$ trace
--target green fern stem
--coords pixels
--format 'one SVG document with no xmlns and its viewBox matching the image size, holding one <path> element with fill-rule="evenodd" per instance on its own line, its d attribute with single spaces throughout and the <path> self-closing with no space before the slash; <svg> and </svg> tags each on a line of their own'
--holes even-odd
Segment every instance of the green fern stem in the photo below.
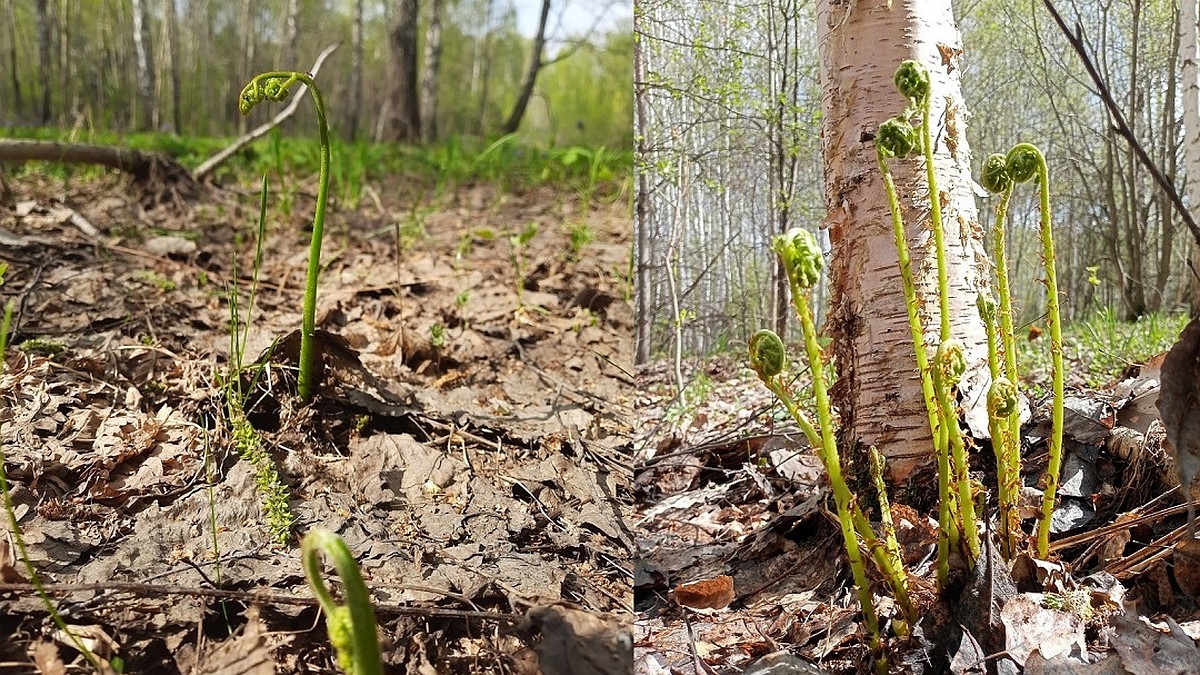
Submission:
<svg viewBox="0 0 1200 675">
<path fill-rule="evenodd" d="M 343 540 L 331 532 L 318 529 L 307 533 L 302 542 L 302 561 L 306 578 L 326 616 L 326 623 L 331 642 L 337 651 L 339 666 L 348 675 L 378 675 L 382 673 L 382 662 L 376 629 L 376 621 L 370 598 L 357 563 Z M 338 605 L 326 587 L 321 567 L 321 554 L 329 556 L 342 582 L 346 602 L 345 606 Z"/>
<path fill-rule="evenodd" d="M 993 229 L 994 243 L 994 261 L 997 277 L 997 290 L 999 297 L 998 313 L 1000 325 L 1000 338 L 1004 356 L 1004 376 L 1015 385 L 1020 382 L 1015 343 L 1013 313 L 1006 254 L 1006 234 L 1007 212 L 1015 184 L 1012 180 L 1008 180 L 1007 185 L 1000 193 L 1002 197 L 996 209 L 996 222 Z M 1020 433 L 1020 416 L 1015 414 L 1007 418 L 1008 432 L 1007 439 L 1010 444 L 1019 445 Z M 997 379 L 994 373 L 993 380 Z M 1019 456 L 1019 446 L 1017 452 Z"/>
<path fill-rule="evenodd" d="M 1022 532 L 1019 512 L 1020 468 L 1019 450 L 1009 431 L 1007 419 L 1017 415 L 1019 393 L 1014 383 L 1002 376 L 993 381 L 989 389 L 987 403 L 989 422 L 997 464 L 998 497 L 1001 532 L 1001 554 L 1006 561 L 1014 559 L 1018 551 L 1018 535 Z"/>
<path fill-rule="evenodd" d="M 1009 173 L 1020 183 L 1035 174 L 1039 181 L 1041 219 L 1040 232 L 1047 291 L 1047 323 L 1050 336 L 1053 377 L 1052 425 L 1049 440 L 1049 455 L 1040 520 L 1038 525 L 1037 550 L 1039 556 L 1045 558 L 1048 554 L 1050 522 L 1055 502 L 1061 468 L 1064 415 L 1064 374 L 1061 326 L 1055 256 L 1049 198 L 1049 177 L 1045 157 L 1037 147 L 1024 142 L 1014 147 L 1008 154 Z"/>
<path fill-rule="evenodd" d="M 898 555 L 898 545 L 894 536 L 894 527 L 886 545 L 880 541 L 856 501 L 852 499 L 850 517 L 855 530 L 870 553 L 875 564 L 890 586 L 897 604 L 905 614 L 907 622 L 905 629 L 916 622 L 915 610 L 909 595 L 906 570 Z M 759 376 L 763 383 L 778 399 L 804 432 L 811 446 L 816 450 L 823 465 L 828 463 L 828 458 L 824 453 L 824 441 L 809 417 L 804 412 L 784 380 L 778 373 L 768 375 L 760 371 Z M 881 509 L 888 508 L 886 492 L 880 492 Z M 780 339 L 772 332 L 764 329 L 754 335 L 769 333 L 776 340 Z M 892 553 L 893 546 L 897 553 L 894 557 Z M 890 508 L 887 515 L 890 521 Z"/>
<path fill-rule="evenodd" d="M 869 450 L 870 471 L 877 495 L 884 541 L 888 561 L 893 575 L 900 576 L 900 583 L 893 583 L 893 591 L 897 585 L 901 587 L 906 601 L 900 605 L 906 608 L 909 621 L 914 621 L 915 617 L 911 611 L 911 604 L 907 599 L 907 581 L 903 559 L 896 535 L 896 531 L 890 507 L 890 503 L 884 478 L 885 458 L 875 445 L 870 445 Z M 898 602 L 900 593 L 896 592 Z"/>
<path fill-rule="evenodd" d="M 888 200 L 908 320 L 916 363 L 939 468 L 939 520 L 937 574 L 939 586 L 944 587 L 948 580 L 948 557 L 951 531 L 949 513 L 947 440 L 944 434 L 925 344 L 924 330 L 922 326 L 912 270 L 912 264 L 896 187 L 886 158 L 897 154 L 882 143 L 885 134 L 881 133 L 877 137 L 877 159 Z"/>
<path fill-rule="evenodd" d="M 953 419 L 954 427 L 948 429 L 950 452 L 954 465 L 953 479 L 959 512 L 958 522 L 967 547 L 963 552 L 970 566 L 979 558 L 980 542 L 976 520 L 968 462 L 961 431 L 958 427 L 956 408 L 952 392 L 965 370 L 965 362 L 962 345 L 957 340 L 951 339 L 941 343 L 936 353 L 932 372 L 943 420 L 948 426 Z"/>
<path fill-rule="evenodd" d="M 833 492 L 842 536 L 857 590 L 858 597 L 870 638 L 872 651 L 878 653 L 882 650 L 877 617 L 856 534 L 856 528 L 852 514 L 856 505 L 842 474 L 840 460 L 834 436 L 830 401 L 827 390 L 822 357 L 816 338 L 817 333 L 809 305 L 810 289 L 819 281 L 823 260 L 822 253 L 813 234 L 802 229 L 794 228 L 772 240 L 772 248 L 781 258 L 788 275 L 793 304 L 799 317 L 810 369 L 821 444 L 815 446 L 828 474 Z"/>
<path fill-rule="evenodd" d="M 320 138 L 319 185 L 308 259 L 302 321 L 298 386 L 300 400 L 304 403 L 311 401 L 314 378 L 315 358 L 315 315 L 321 250 L 328 190 L 330 163 L 330 143 L 323 99 L 312 77 L 305 73 L 293 71 L 272 71 L 257 75 L 243 90 L 239 98 L 239 110 L 243 115 L 248 114 L 261 100 L 281 101 L 287 98 L 291 84 L 299 82 L 307 87 L 314 100 L 318 122 Z"/>
<path fill-rule="evenodd" d="M 929 195 L 931 224 L 935 239 L 937 274 L 939 290 L 940 328 L 939 340 L 943 342 L 950 338 L 949 292 L 948 273 L 945 250 L 945 236 L 934 161 L 934 150 L 931 123 L 931 96 L 927 90 L 924 97 L 917 101 L 921 115 L 922 148 L 924 156 Z"/>
</svg>

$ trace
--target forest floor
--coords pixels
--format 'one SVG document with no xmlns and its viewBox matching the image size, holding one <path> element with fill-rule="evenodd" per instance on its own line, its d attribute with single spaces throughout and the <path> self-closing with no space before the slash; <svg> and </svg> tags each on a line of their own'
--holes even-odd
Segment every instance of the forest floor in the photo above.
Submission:
<svg viewBox="0 0 1200 675">
<path fill-rule="evenodd" d="M 824 469 L 799 430 L 746 364 L 733 354 L 683 369 L 695 399 L 682 410 L 674 401 L 671 369 L 662 361 L 639 368 L 634 438 L 635 504 L 631 525 L 642 549 L 635 570 L 635 671 L 638 675 L 738 673 L 841 674 L 874 671 Z M 937 600 L 932 563 L 936 541 L 936 508 L 927 501 L 915 510 L 894 501 L 892 509 L 920 618 L 910 637 L 895 637 L 896 605 L 868 560 L 868 569 L 882 621 L 891 673 L 1191 673 L 1200 661 L 1200 542 L 1183 542 L 1184 517 L 1171 460 L 1162 449 L 1163 432 L 1154 407 L 1161 359 L 1152 359 L 1104 389 L 1088 389 L 1089 355 L 1069 351 L 1066 450 L 1049 562 L 1024 554 L 1013 564 L 980 565 L 978 574 L 957 573 L 944 600 Z M 1037 402 L 1025 428 L 1024 483 L 1033 488 L 1045 470 L 1048 412 Z M 995 485 L 994 460 L 986 441 L 978 441 L 972 468 L 987 487 Z M 860 482 L 859 503 L 876 512 L 871 491 Z M 936 489 L 932 466 L 925 486 Z M 846 470 L 852 485 L 864 476 Z"/>
<path fill-rule="evenodd" d="M 268 535 L 254 469 L 232 449 L 227 396 L 231 358 L 229 289 L 237 283 L 244 311 L 252 279 L 258 188 L 208 189 L 195 201 L 169 199 L 153 204 L 124 178 L 56 179 L 25 175 L 0 207 L 0 258 L 8 263 L 0 295 L 16 301 L 13 333 L 0 386 L 3 449 L 15 513 L 28 553 L 67 625 L 102 659 L 121 658 L 125 673 L 335 672 L 325 626 L 303 576 L 297 543 L 305 531 L 320 527 L 340 535 L 359 561 L 374 598 L 387 672 L 431 673 L 538 672 L 605 672 L 628 665 L 633 537 L 623 524 L 631 491 L 631 312 L 627 277 L 631 233 L 628 196 L 613 189 L 583 214 L 576 193 L 566 189 L 470 184 L 435 193 L 398 180 L 369 192 L 358 209 L 331 207 L 326 223 L 317 321 L 325 368 L 311 407 L 294 403 L 295 341 L 284 339 L 299 327 L 313 194 L 295 193 L 290 215 L 283 214 L 277 192 L 268 199 L 268 233 L 245 353 L 247 365 L 266 353 L 245 410 L 290 492 L 294 536 L 281 546 Z M 6 522 L 0 556 L 0 673 L 63 673 L 83 663 L 35 595 Z M 571 227 L 593 236 L 572 258 Z"/>
</svg>

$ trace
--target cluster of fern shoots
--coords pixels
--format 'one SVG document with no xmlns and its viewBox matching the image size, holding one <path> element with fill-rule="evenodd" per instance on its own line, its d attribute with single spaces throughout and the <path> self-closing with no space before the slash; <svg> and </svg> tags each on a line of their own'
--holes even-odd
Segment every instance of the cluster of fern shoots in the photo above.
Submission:
<svg viewBox="0 0 1200 675">
<path fill-rule="evenodd" d="M 893 80 L 908 104 L 901 113 L 881 124 L 875 140 L 878 161 L 888 199 L 917 372 L 920 378 L 938 469 L 938 511 L 937 580 L 939 588 L 946 588 L 952 550 L 971 568 L 982 550 L 975 501 L 985 493 L 982 485 L 970 476 L 968 447 L 958 420 L 955 390 L 967 367 L 963 344 L 951 335 L 945 236 L 934 168 L 930 113 L 931 85 L 928 70 L 915 60 L 900 64 Z M 847 485 L 834 436 L 834 419 L 826 387 L 825 368 L 811 311 L 811 294 L 823 267 L 823 253 L 812 233 L 797 228 L 775 238 L 772 247 L 787 271 L 794 306 L 800 322 L 813 388 L 816 422 L 801 408 L 789 386 L 786 349 L 780 337 L 770 330 L 759 330 L 749 341 L 750 362 L 759 377 L 790 413 L 814 447 L 828 474 L 847 556 L 878 669 L 886 671 L 877 613 L 869 587 L 862 552 L 865 548 L 889 587 L 901 615 L 892 619 L 893 631 L 900 636 L 911 630 L 917 611 L 910 598 L 909 579 L 899 550 L 883 478 L 884 462 L 876 447 L 869 448 L 871 474 L 880 506 L 881 533 L 877 533 Z M 986 329 L 991 382 L 987 399 L 990 432 L 997 463 L 1000 549 L 1006 561 L 1016 556 L 1023 541 L 1018 505 L 1020 490 L 1020 401 L 1004 233 L 1009 201 L 1016 185 L 1037 178 L 1040 189 L 1041 231 L 1053 373 L 1052 429 L 1049 441 L 1049 462 L 1035 548 L 1038 557 L 1047 556 L 1049 528 L 1061 463 L 1063 412 L 1063 364 L 1055 262 L 1050 219 L 1048 174 L 1044 157 L 1035 146 L 1021 142 L 1006 155 L 994 154 L 985 161 L 981 184 L 1001 196 L 993 234 L 998 304 L 989 290 L 979 294 L 977 308 Z M 932 345 L 926 338 L 899 199 L 888 162 L 923 155 L 937 268 L 939 333 Z"/>
</svg>

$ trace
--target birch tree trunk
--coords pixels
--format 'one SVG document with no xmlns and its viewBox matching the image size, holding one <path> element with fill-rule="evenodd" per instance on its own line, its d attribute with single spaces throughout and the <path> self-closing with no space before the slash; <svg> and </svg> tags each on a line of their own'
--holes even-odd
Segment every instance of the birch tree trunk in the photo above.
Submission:
<svg viewBox="0 0 1200 675">
<path fill-rule="evenodd" d="M 172 121 L 174 133 L 179 134 L 183 132 L 181 105 L 181 89 L 179 59 L 179 36 L 177 11 L 174 0 L 163 0 L 164 10 L 164 39 L 168 42 L 166 51 L 170 63 L 169 68 L 169 76 L 171 84 L 171 95 Z"/>
<path fill-rule="evenodd" d="M 428 144 L 437 141 L 437 130 L 436 117 L 438 102 L 437 93 L 441 60 L 442 40 L 441 19 L 443 0 L 431 0 L 429 22 L 427 29 L 420 91 L 421 101 L 420 117 L 422 121 L 421 138 L 424 143 Z"/>
<path fill-rule="evenodd" d="M 285 33 L 282 46 L 282 53 L 279 63 L 279 67 L 284 69 L 297 67 L 295 63 L 297 58 L 296 53 L 296 46 L 299 30 L 299 5 L 298 0 L 288 0 L 285 17 Z"/>
<path fill-rule="evenodd" d="M 987 263 L 974 201 L 965 125 L 967 116 L 960 87 L 958 61 L 952 54 L 962 45 L 949 0 L 860 0 L 848 3 L 818 0 L 818 27 L 824 118 L 822 133 L 825 168 L 826 221 L 833 250 L 830 272 L 833 298 L 827 327 L 833 335 L 838 382 L 833 395 L 841 418 L 842 446 L 852 452 L 874 444 L 886 455 L 892 480 L 900 484 L 918 476 L 915 472 L 933 460 L 933 445 L 913 353 L 886 196 L 877 164 L 873 139 L 880 123 L 901 111 L 906 103 L 893 85 L 894 70 L 904 59 L 916 59 L 928 67 L 932 81 L 932 117 L 936 172 L 946 233 L 952 335 L 965 345 L 969 369 L 962 387 L 969 397 L 986 386 L 986 341 L 975 303 Z M 900 197 L 929 344 L 937 342 L 937 276 L 923 161 L 919 158 L 891 163 Z"/>
<path fill-rule="evenodd" d="M 352 32 L 352 97 L 349 127 L 351 141 L 357 140 L 359 124 L 361 117 L 363 94 L 363 59 L 364 55 L 363 40 L 363 0 L 354 0 L 354 16 Z"/>
<path fill-rule="evenodd" d="M 155 130 L 158 125 L 158 112 L 155 103 L 155 75 L 150 56 L 151 47 L 149 43 L 150 37 L 147 10 L 144 0 L 132 0 L 133 39 L 135 51 L 138 88 L 140 100 L 139 113 L 134 123 L 142 130 Z"/>
<path fill-rule="evenodd" d="M 1182 0 L 1179 15 L 1179 47 L 1182 75 L 1181 84 L 1184 130 L 1184 146 L 1185 198 L 1194 213 L 1200 203 L 1200 41 L 1198 0 Z M 1200 269 L 1200 243 L 1191 241 L 1191 260 L 1194 271 L 1191 281 L 1191 297 L 1190 308 L 1192 317 L 1200 316 L 1200 282 L 1195 275 Z"/>
</svg>

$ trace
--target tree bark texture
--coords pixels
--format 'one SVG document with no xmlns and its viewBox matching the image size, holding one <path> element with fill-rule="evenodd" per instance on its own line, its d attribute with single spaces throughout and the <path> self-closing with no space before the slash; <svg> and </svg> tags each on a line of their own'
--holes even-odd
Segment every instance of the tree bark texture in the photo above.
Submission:
<svg viewBox="0 0 1200 675">
<path fill-rule="evenodd" d="M 140 100 L 139 113 L 135 122 L 141 130 L 155 130 L 158 125 L 158 113 L 155 101 L 155 71 L 150 54 L 151 50 L 149 22 L 145 0 L 132 0 L 133 39 L 135 51 L 137 80 Z"/>
<path fill-rule="evenodd" d="M 349 130 L 351 141 L 357 140 L 363 100 L 363 0 L 354 0 L 354 18 L 352 32 L 352 99 L 350 113 Z"/>
<path fill-rule="evenodd" d="M 39 68 L 42 90 L 41 94 L 40 119 L 42 126 L 48 126 L 51 121 L 51 42 L 50 19 L 48 15 L 48 5 L 47 0 L 36 0 L 36 13 L 38 30 Z"/>
<path fill-rule="evenodd" d="M 420 139 L 420 116 L 418 96 L 417 63 L 418 59 L 417 34 L 418 5 L 416 0 L 397 0 L 395 7 L 395 23 L 390 35 L 392 63 L 392 79 L 389 98 L 388 115 L 385 126 L 385 135 L 388 140 L 411 143 Z"/>
<path fill-rule="evenodd" d="M 633 52 L 635 111 L 635 131 L 636 155 L 634 170 L 636 175 L 635 224 L 636 241 L 635 248 L 635 312 L 636 320 L 634 365 L 640 365 L 650 361 L 650 296 L 649 284 L 651 263 L 649 235 L 650 219 L 649 185 L 645 167 L 641 166 L 638 160 L 649 161 L 646 134 L 648 119 L 646 102 L 647 90 L 644 62 L 644 33 L 641 25 L 644 20 L 641 14 L 635 12 L 634 17 L 635 26 Z"/>
<path fill-rule="evenodd" d="M 438 86 L 441 60 L 442 42 L 442 14 L 443 0 L 431 0 L 429 22 L 426 32 L 424 59 L 420 90 L 420 99 L 421 139 L 426 144 L 435 142 L 438 136 L 436 120 L 438 101 Z"/>
<path fill-rule="evenodd" d="M 957 57 L 962 42 L 948 0 L 861 0 L 849 3 L 819 0 L 817 29 L 820 54 L 824 120 L 822 132 L 828 229 L 833 250 L 831 263 L 832 305 L 826 325 L 833 332 L 837 378 L 833 399 L 842 420 L 842 446 L 851 452 L 874 444 L 887 456 L 890 475 L 899 484 L 917 477 L 917 470 L 933 462 L 933 445 L 914 357 L 887 200 L 876 158 L 874 136 L 881 122 L 899 113 L 907 103 L 894 87 L 893 72 L 904 59 L 917 59 L 930 70 L 935 164 L 946 235 L 952 336 L 964 342 L 969 368 L 962 388 L 969 400 L 987 390 L 986 339 L 975 305 L 988 264 L 974 200 Z M 891 162 L 904 218 L 927 342 L 932 349 L 938 340 L 938 298 L 934 243 L 924 162 L 919 158 Z"/>
<path fill-rule="evenodd" d="M 530 62 L 516 102 L 503 128 L 504 134 L 514 133 L 518 130 L 533 92 L 538 74 L 543 64 L 543 54 L 545 43 L 545 32 L 550 8 L 551 0 L 543 0 L 537 32 L 534 41 Z"/>
<path fill-rule="evenodd" d="M 10 76 L 14 99 L 14 113 L 19 121 L 24 115 L 24 107 L 20 81 L 18 74 L 18 55 L 15 31 L 15 25 L 16 21 L 14 7 L 15 0 L 10 0 L 6 5 L 6 13 L 8 22 L 9 60 Z"/>
<path fill-rule="evenodd" d="M 1182 97 L 1184 136 L 1183 148 L 1185 181 L 1184 195 L 1194 214 L 1200 202 L 1200 31 L 1198 27 L 1200 16 L 1199 0 L 1182 0 L 1180 7 L 1179 25 L 1180 39 L 1180 56 L 1182 75 L 1180 86 Z M 1194 270 L 1191 282 L 1190 310 L 1193 317 L 1200 316 L 1200 280 L 1195 275 L 1200 272 L 1200 242 L 1192 240 L 1190 258 Z"/>
</svg>

